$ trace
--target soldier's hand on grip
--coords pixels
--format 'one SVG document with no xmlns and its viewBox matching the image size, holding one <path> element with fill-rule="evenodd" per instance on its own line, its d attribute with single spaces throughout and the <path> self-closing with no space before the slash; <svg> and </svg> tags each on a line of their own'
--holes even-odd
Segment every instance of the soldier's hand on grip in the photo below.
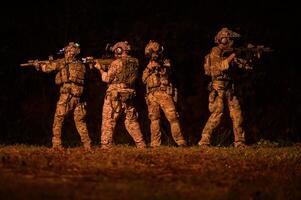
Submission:
<svg viewBox="0 0 301 200">
<path fill-rule="evenodd" d="M 39 71 L 41 66 L 40 67 L 40 62 L 38 60 L 34 60 L 32 64 L 35 68 L 38 72 Z"/>
</svg>

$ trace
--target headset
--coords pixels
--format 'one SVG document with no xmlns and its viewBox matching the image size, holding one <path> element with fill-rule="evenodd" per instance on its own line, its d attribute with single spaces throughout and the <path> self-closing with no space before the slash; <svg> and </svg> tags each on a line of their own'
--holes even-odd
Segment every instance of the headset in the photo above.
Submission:
<svg viewBox="0 0 301 200">
<path fill-rule="evenodd" d="M 223 37 L 218 41 L 222 44 L 225 45 L 229 43 L 229 38 L 227 37 Z"/>
<path fill-rule="evenodd" d="M 115 49 L 115 53 L 118 55 L 120 55 L 125 51 L 120 47 L 119 47 Z"/>
</svg>

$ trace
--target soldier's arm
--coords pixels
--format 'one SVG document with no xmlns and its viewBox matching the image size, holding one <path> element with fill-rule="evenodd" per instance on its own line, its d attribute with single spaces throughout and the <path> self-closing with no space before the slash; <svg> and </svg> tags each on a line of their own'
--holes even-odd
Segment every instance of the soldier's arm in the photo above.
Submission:
<svg viewBox="0 0 301 200">
<path fill-rule="evenodd" d="M 154 73 L 155 73 L 155 69 L 158 65 L 157 63 L 153 62 L 149 62 L 147 66 L 144 70 L 143 72 L 142 79 L 143 83 L 146 83 L 147 79 Z"/>
<path fill-rule="evenodd" d="M 216 47 L 214 47 L 211 51 L 210 55 L 211 65 L 211 73 L 213 76 L 217 76 L 223 73 L 223 71 L 225 71 L 229 69 L 229 63 L 234 59 L 235 55 L 234 53 L 232 54 L 227 58 L 223 58 L 222 55 L 222 50 Z"/>
<path fill-rule="evenodd" d="M 142 82 L 145 84 L 148 78 L 151 74 L 149 69 L 147 68 L 145 68 L 143 72 L 142 78 Z"/>
<path fill-rule="evenodd" d="M 143 72 L 142 79 L 143 83 L 145 84 L 147 80 L 149 77 L 153 72 L 152 64 L 150 63 L 149 63 L 146 68 L 145 68 Z"/>
<path fill-rule="evenodd" d="M 119 64 L 117 60 L 113 61 L 110 65 L 109 70 L 107 72 L 101 69 L 100 70 L 102 81 L 107 83 L 111 82 L 114 78 L 115 74 L 116 75 L 118 67 L 119 67 Z"/>
<path fill-rule="evenodd" d="M 39 69 L 43 71 L 44 72 L 48 73 L 53 71 L 58 70 L 61 64 L 61 60 L 52 60 L 54 61 L 50 61 L 46 63 L 43 63 L 39 64 Z"/>
</svg>

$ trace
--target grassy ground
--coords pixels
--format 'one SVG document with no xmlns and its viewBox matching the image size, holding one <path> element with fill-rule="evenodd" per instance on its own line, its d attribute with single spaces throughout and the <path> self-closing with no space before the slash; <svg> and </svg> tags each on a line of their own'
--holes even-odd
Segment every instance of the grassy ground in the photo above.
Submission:
<svg viewBox="0 0 301 200">
<path fill-rule="evenodd" d="M 272 147 L 249 147 L 245 149 L 227 148 L 209 148 L 203 149 L 195 147 L 187 148 L 161 147 L 163 148 L 140 150 L 132 147 L 118 146 L 107 152 L 96 147 L 95 153 L 86 153 L 80 148 L 70 148 L 63 152 L 53 152 L 45 147 L 38 147 L 19 145 L 15 146 L 0 146 L 0 199 L 120 199 L 124 200 L 131 199 L 147 199 L 151 200 L 180 199 L 186 200 L 191 199 L 301 199 L 301 146 L 280 148 Z"/>
</svg>

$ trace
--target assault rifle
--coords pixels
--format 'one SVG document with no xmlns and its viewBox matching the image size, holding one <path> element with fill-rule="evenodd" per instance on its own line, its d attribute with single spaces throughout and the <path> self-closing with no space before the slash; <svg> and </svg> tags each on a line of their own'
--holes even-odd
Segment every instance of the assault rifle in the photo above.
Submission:
<svg viewBox="0 0 301 200">
<path fill-rule="evenodd" d="M 223 50 L 222 56 L 225 57 L 227 57 L 233 53 L 235 53 L 237 57 L 240 57 L 248 59 L 254 58 L 254 57 L 259 59 L 263 53 L 270 53 L 274 51 L 274 50 L 269 47 L 265 47 L 264 45 L 258 45 L 256 46 L 250 45 L 247 47 L 230 48 Z"/>
<path fill-rule="evenodd" d="M 47 60 L 41 60 L 43 61 L 39 60 L 28 60 L 27 63 L 24 63 L 20 64 L 21 67 L 34 66 L 37 64 L 37 65 L 48 64 L 52 61 L 54 60 L 53 57 L 54 56 L 49 56 L 49 59 Z"/>
</svg>

